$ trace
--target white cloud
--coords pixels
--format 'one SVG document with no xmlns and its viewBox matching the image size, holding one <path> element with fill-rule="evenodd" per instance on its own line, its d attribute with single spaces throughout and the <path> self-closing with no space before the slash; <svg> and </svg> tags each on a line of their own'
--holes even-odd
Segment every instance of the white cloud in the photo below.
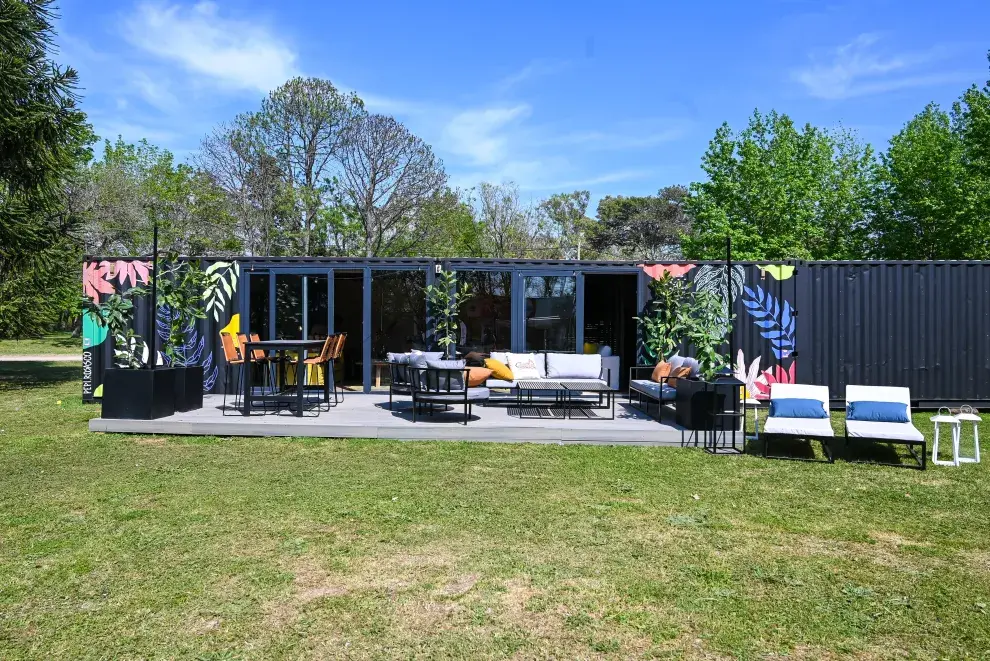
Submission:
<svg viewBox="0 0 990 661">
<path fill-rule="evenodd" d="M 884 56 L 876 53 L 874 48 L 881 38 L 876 34 L 864 33 L 851 42 L 830 51 L 828 62 L 816 62 L 814 57 L 812 65 L 792 71 L 792 78 L 805 87 L 806 91 L 813 97 L 830 100 L 838 100 L 908 88 L 935 85 L 959 80 L 957 75 L 945 73 L 918 71 L 943 56 L 939 51 L 933 50 L 923 53 L 906 53 Z"/>
<path fill-rule="evenodd" d="M 267 93 L 296 74 L 296 52 L 287 44 L 261 25 L 254 22 L 221 16 L 215 3 L 201 2 L 191 7 L 144 2 L 124 21 L 124 35 L 132 45 L 156 57 L 179 64 L 189 72 L 207 77 L 229 88 Z"/>
<path fill-rule="evenodd" d="M 495 91 L 500 94 L 504 94 L 510 91 L 514 88 L 534 79 L 554 74 L 562 70 L 568 66 L 566 62 L 539 60 L 534 60 L 518 71 L 506 76 L 496 83 L 494 87 Z"/>
<path fill-rule="evenodd" d="M 441 145 L 445 148 L 458 155 L 467 157 L 473 165 L 491 165 L 506 158 L 508 138 L 504 129 L 530 114 L 531 108 L 526 103 L 509 107 L 493 107 L 465 110 L 454 115 L 447 123 L 443 130 Z"/>
</svg>

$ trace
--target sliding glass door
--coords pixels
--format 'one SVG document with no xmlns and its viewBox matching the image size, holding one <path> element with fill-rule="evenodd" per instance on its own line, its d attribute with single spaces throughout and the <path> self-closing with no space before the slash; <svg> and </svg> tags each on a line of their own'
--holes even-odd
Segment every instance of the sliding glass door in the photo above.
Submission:
<svg viewBox="0 0 990 661">
<path fill-rule="evenodd" d="M 326 269 L 265 269 L 244 272 L 246 277 L 248 310 L 241 324 L 241 332 L 257 334 L 263 339 L 324 339 L 333 331 L 333 307 L 332 303 L 333 271 Z"/>
<path fill-rule="evenodd" d="M 513 348 L 517 351 L 544 351 L 577 352 L 582 339 L 583 331 L 581 324 L 582 310 L 583 276 L 580 272 L 521 271 L 514 274 L 513 293 Z"/>
</svg>

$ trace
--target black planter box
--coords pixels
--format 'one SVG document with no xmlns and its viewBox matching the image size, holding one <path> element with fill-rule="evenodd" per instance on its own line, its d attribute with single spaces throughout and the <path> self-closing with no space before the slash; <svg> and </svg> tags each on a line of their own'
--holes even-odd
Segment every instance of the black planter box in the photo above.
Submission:
<svg viewBox="0 0 990 661">
<path fill-rule="evenodd" d="M 181 412 L 199 409 L 203 407 L 203 366 L 196 366 L 174 367 L 176 373 L 175 382 L 175 411 Z"/>
<path fill-rule="evenodd" d="M 103 386 L 102 417 L 116 419 L 155 419 L 171 415 L 175 412 L 176 372 L 173 368 L 143 369 L 132 369 L 110 368 L 105 371 Z"/>
<path fill-rule="evenodd" d="M 676 410 L 675 419 L 678 425 L 688 430 L 711 430 L 714 426 L 714 410 L 725 400 L 725 392 L 716 393 L 708 382 L 701 380 L 681 379 L 677 380 L 675 406 Z"/>
</svg>

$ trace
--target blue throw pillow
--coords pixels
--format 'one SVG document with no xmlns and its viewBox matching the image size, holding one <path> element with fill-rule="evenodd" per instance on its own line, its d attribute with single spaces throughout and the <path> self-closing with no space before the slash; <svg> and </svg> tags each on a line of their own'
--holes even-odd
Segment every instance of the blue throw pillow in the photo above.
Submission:
<svg viewBox="0 0 990 661">
<path fill-rule="evenodd" d="M 825 410 L 822 402 L 816 399 L 798 398 L 780 398 L 771 400 L 769 414 L 770 417 L 784 418 L 804 418 L 806 419 L 817 418 L 821 419 L 828 418 L 828 414 Z"/>
<path fill-rule="evenodd" d="M 910 418 L 907 404 L 900 402 L 855 401 L 848 404 L 846 420 L 862 421 L 905 423 L 910 422 Z"/>
</svg>

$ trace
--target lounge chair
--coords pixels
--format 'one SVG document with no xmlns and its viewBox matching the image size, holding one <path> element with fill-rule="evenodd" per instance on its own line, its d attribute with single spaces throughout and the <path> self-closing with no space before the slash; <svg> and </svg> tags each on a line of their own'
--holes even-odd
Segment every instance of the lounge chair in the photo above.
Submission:
<svg viewBox="0 0 990 661">
<path fill-rule="evenodd" d="M 770 399 L 771 403 L 770 413 L 766 419 L 763 431 L 763 457 L 770 457 L 769 448 L 770 442 L 785 439 L 801 439 L 809 441 L 819 440 L 829 463 L 834 463 L 834 455 L 829 443 L 834 437 L 829 414 L 829 392 L 827 386 L 775 383 L 771 385 Z M 813 400 L 821 403 L 825 417 L 794 417 L 782 415 L 785 404 L 778 400 Z"/>
<path fill-rule="evenodd" d="M 925 471 L 927 446 L 925 437 L 910 421 L 910 390 L 905 387 L 896 387 L 849 385 L 846 389 L 846 399 L 845 442 L 848 458 L 848 451 L 851 441 L 859 443 L 893 443 L 906 445 L 917 462 L 917 468 Z M 881 411 L 862 412 L 862 403 L 858 413 L 853 410 L 853 405 L 858 402 L 904 405 L 904 422 L 855 419 L 850 419 L 851 413 L 858 416 L 879 418 L 890 417 Z M 872 462 L 892 466 L 905 466 L 901 463 Z M 921 456 L 917 455 L 916 448 L 921 445 Z M 884 406 L 888 411 L 892 411 L 892 407 Z M 900 408 L 895 406 L 896 412 L 900 414 Z"/>
</svg>

